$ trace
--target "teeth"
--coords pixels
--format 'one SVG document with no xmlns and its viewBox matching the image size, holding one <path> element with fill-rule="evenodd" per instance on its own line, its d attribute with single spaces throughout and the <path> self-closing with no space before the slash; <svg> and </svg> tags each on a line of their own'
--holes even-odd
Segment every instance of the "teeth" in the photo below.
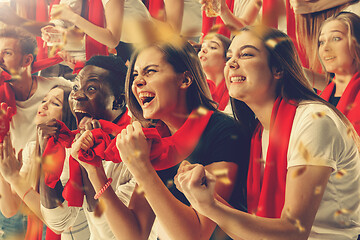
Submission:
<svg viewBox="0 0 360 240">
<path fill-rule="evenodd" d="M 335 58 L 335 56 L 331 57 L 325 57 L 325 60 L 330 60 Z"/>
<path fill-rule="evenodd" d="M 79 113 L 88 113 L 82 110 L 74 110 L 74 112 Z"/>
<path fill-rule="evenodd" d="M 231 82 L 242 82 L 246 80 L 246 77 L 242 76 L 238 76 L 240 77 L 231 77 L 230 81 L 231 79 Z"/>
<path fill-rule="evenodd" d="M 139 98 L 154 97 L 155 95 L 155 94 L 148 92 L 142 92 L 139 94 Z"/>
</svg>

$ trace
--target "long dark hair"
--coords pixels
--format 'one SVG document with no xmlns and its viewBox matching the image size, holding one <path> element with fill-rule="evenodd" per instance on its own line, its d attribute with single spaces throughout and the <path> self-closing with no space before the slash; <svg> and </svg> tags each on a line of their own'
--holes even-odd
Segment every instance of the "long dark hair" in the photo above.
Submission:
<svg viewBox="0 0 360 240">
<path fill-rule="evenodd" d="M 126 79 L 125 87 L 126 101 L 131 112 L 135 118 L 144 124 L 150 124 L 149 120 L 144 119 L 141 107 L 135 97 L 132 91 L 132 85 L 134 80 L 133 73 L 136 60 L 140 52 L 147 48 L 154 47 L 160 50 L 164 55 L 166 61 L 173 66 L 175 72 L 180 73 L 189 72 L 190 75 L 193 81 L 187 91 L 186 98 L 187 108 L 189 112 L 201 106 L 209 110 L 215 111 L 216 104 L 212 99 L 209 88 L 207 84 L 205 75 L 202 69 L 200 62 L 194 49 L 187 41 L 183 41 L 181 46 L 168 42 L 153 43 L 137 50 L 133 55 L 130 62 Z"/>
<path fill-rule="evenodd" d="M 313 90 L 303 71 L 295 46 L 289 37 L 284 33 L 279 30 L 263 26 L 248 26 L 241 29 L 240 32 L 249 31 L 262 40 L 263 43 L 268 53 L 268 62 L 270 70 L 274 68 L 281 72 L 283 76 L 278 83 L 276 96 L 280 96 L 288 101 L 291 100 L 299 103 L 305 100 L 306 101 L 314 103 L 320 103 L 325 105 L 332 109 L 352 132 L 353 138 L 359 147 L 359 137 L 351 124 L 345 116 L 337 109 L 332 105 L 317 95 Z M 242 117 L 243 112 L 235 106 L 234 113 L 237 119 Z"/>
</svg>

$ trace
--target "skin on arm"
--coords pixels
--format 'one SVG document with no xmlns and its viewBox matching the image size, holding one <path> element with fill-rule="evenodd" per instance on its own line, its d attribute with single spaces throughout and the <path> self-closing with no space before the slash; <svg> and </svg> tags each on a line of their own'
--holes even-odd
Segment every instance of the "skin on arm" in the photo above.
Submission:
<svg viewBox="0 0 360 240">
<path fill-rule="evenodd" d="M 184 0 L 164 0 L 165 10 L 166 16 L 166 20 L 173 28 L 176 32 L 180 33 L 182 25 L 183 16 L 184 12 Z"/>
<path fill-rule="evenodd" d="M 174 197 L 161 180 L 151 164 L 149 160 L 150 148 L 150 143 L 146 140 L 139 122 L 135 122 L 131 124 L 117 136 L 117 146 L 119 150 L 121 158 L 135 178 L 137 182 L 144 192 L 146 198 L 157 218 L 171 239 L 209 239 L 215 227 L 215 223 L 203 216 L 199 214 L 192 208 L 184 204 Z M 237 171 L 237 166 L 233 163 L 213 163 L 212 170 L 221 169 L 230 170 L 228 172 Z M 224 198 L 228 198 L 232 192 L 233 184 L 218 186 L 218 188 L 224 189 L 221 193 Z M 236 174 L 229 174 L 235 179 L 230 179 L 231 183 L 235 182 Z M 139 154 L 132 154 L 136 152 Z M 220 181 L 218 184 L 222 184 Z"/>
<path fill-rule="evenodd" d="M 224 23 L 233 27 L 236 29 L 239 29 L 245 26 L 250 25 L 253 23 L 258 15 L 260 9 L 262 5 L 262 0 L 249 0 L 242 15 L 243 16 L 238 17 L 234 15 L 228 7 L 226 3 L 226 0 L 221 0 L 221 5 L 220 16 Z M 202 0 L 201 3 L 203 4 L 202 9 L 204 9 L 206 0 Z"/>
<path fill-rule="evenodd" d="M 62 5 L 54 5 L 51 12 L 51 16 L 54 17 L 69 21 L 82 30 L 88 35 L 97 41 L 111 48 L 115 48 L 118 44 L 120 40 L 122 29 L 123 20 L 124 12 L 124 0 L 111 0 L 104 6 L 104 11 L 106 22 L 106 27 L 100 27 L 90 22 L 79 15 L 73 12 L 69 6 L 61 4 Z"/>
<path fill-rule="evenodd" d="M 290 0 L 290 3 L 293 9 L 295 14 L 305 14 L 322 11 L 328 9 L 347 3 L 351 2 L 351 0 L 334 0 L 332 1 L 324 0 L 310 1 L 306 0 Z"/>
<path fill-rule="evenodd" d="M 316 213 L 318 209 L 329 177 L 332 171 L 331 167 L 313 166 L 306 166 L 306 171 L 298 177 L 292 177 L 304 166 L 297 166 L 288 168 L 285 198 L 285 202 L 281 217 L 278 219 L 274 219 L 259 217 L 233 209 L 223 204 L 213 197 L 214 189 L 213 177 L 208 174 L 203 168 L 198 169 L 194 168 L 192 173 L 185 173 L 179 176 L 177 182 L 177 187 L 183 191 L 194 208 L 214 221 L 225 231 L 233 234 L 244 239 L 307 239 L 309 235 Z M 211 183 L 207 186 L 201 185 L 201 179 L 205 177 Z M 321 189 L 320 193 L 315 190 Z"/>
<path fill-rule="evenodd" d="M 103 192 L 100 198 L 106 206 L 112 206 L 105 209 L 104 213 L 112 230 L 117 239 L 148 239 L 155 216 L 145 198 L 143 194 L 137 191 L 134 191 L 128 208 L 119 198 L 116 194 L 113 188 L 110 185 L 107 190 Z M 96 192 L 99 192 L 102 187 L 106 184 L 108 178 L 105 173 L 103 166 L 98 167 L 79 161 L 86 171 L 93 186 Z M 85 131 L 72 146 L 71 154 L 77 160 L 79 149 L 86 150 L 93 146 L 93 141 L 91 131 Z"/>
</svg>

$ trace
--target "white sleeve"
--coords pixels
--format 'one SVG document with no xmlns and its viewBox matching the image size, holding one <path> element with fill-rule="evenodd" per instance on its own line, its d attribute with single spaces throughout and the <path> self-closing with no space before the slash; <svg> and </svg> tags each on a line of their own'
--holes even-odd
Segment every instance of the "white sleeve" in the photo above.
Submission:
<svg viewBox="0 0 360 240">
<path fill-rule="evenodd" d="M 31 164 L 31 159 L 34 152 L 35 147 L 36 143 L 35 141 L 31 141 L 26 144 L 22 152 L 22 166 L 19 173 L 23 176 L 27 174 L 30 170 Z"/>
<path fill-rule="evenodd" d="M 132 175 L 128 169 L 127 168 L 125 164 L 121 163 L 114 163 L 107 161 L 106 161 L 102 164 L 104 164 L 105 171 L 107 175 L 108 176 L 113 178 L 113 182 L 111 185 L 119 199 L 126 205 L 128 206 L 129 203 L 133 192 L 135 188 L 136 183 Z"/>
<path fill-rule="evenodd" d="M 308 165 L 327 166 L 337 170 L 336 162 L 341 156 L 343 149 L 345 149 L 345 145 L 343 129 L 339 129 L 340 119 L 334 119 L 334 114 L 327 112 L 331 115 L 327 115 L 320 117 L 314 117 L 313 113 L 302 116 L 300 118 L 297 125 L 293 127 L 290 139 L 288 153 L 288 167 L 303 165 Z"/>
<path fill-rule="evenodd" d="M 80 208 L 78 207 L 69 207 L 67 201 L 64 201 L 62 205 L 57 207 L 58 208 L 51 209 L 45 208 L 42 204 L 41 207 L 41 212 L 44 219 L 44 220 L 48 226 L 56 231 L 65 231 L 69 229 L 73 226 L 77 218 Z"/>
</svg>

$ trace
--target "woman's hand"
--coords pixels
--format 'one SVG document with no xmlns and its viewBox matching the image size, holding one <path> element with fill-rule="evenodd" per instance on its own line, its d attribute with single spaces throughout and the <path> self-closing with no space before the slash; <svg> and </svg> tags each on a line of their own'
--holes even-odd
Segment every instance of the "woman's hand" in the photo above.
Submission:
<svg viewBox="0 0 360 240">
<path fill-rule="evenodd" d="M 90 130 L 87 130 L 82 133 L 77 134 L 73 143 L 71 147 L 71 156 L 75 159 L 87 170 L 92 167 L 96 167 L 78 160 L 78 152 L 81 150 L 86 151 L 90 149 L 90 148 L 94 146 L 94 139 L 92 134 Z"/>
<path fill-rule="evenodd" d="M 75 19 L 77 15 L 68 5 L 64 4 L 54 4 L 52 7 L 50 14 L 52 20 L 53 19 L 59 19 L 68 21 L 74 24 L 75 24 Z"/>
<path fill-rule="evenodd" d="M 37 125 L 37 132 L 39 143 L 40 148 L 41 152 L 43 152 L 45 148 L 50 137 L 57 137 L 58 132 L 60 127 L 56 119 L 52 119 L 47 122 L 46 123 Z"/>
<path fill-rule="evenodd" d="M 9 132 L 5 137 L 3 143 L 0 143 L 0 172 L 3 177 L 6 181 L 10 183 L 19 176 L 19 173 L 22 165 L 21 156 L 19 160 L 18 160 L 15 155 L 15 151 L 12 146 L 10 137 Z M 20 157 L 21 155 L 21 151 L 19 155 Z"/>
<path fill-rule="evenodd" d="M 205 215 L 205 209 L 215 204 L 214 194 L 215 192 L 215 185 L 216 179 L 213 175 L 206 171 L 204 166 L 197 164 L 191 164 L 187 161 L 183 161 L 180 166 L 177 174 L 174 179 L 174 182 L 179 191 L 183 192 L 186 197 L 191 204 L 191 206 L 201 214 Z"/>
<path fill-rule="evenodd" d="M 119 151 L 121 159 L 125 163 L 129 170 L 134 176 L 138 181 L 145 173 L 146 175 L 148 170 L 153 168 L 150 162 L 150 155 L 151 143 L 146 138 L 142 130 L 141 123 L 136 121 L 127 126 L 125 130 L 124 128 L 121 133 L 117 135 L 116 145 Z"/>
</svg>

